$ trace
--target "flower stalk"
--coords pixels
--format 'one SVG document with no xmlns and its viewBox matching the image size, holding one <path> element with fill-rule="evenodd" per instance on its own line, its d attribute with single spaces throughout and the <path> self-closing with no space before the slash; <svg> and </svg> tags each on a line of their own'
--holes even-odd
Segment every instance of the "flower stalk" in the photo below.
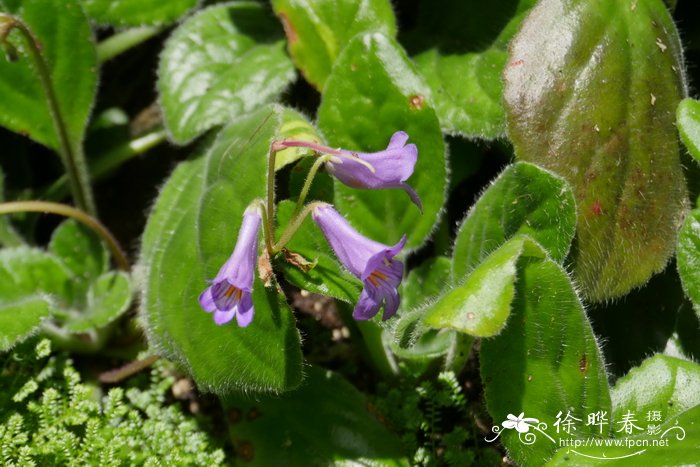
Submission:
<svg viewBox="0 0 700 467">
<path fill-rule="evenodd" d="M 80 222 L 89 228 L 102 238 L 111 252 L 114 259 L 119 268 L 125 271 L 130 271 L 130 265 L 126 255 L 116 239 L 106 227 L 95 218 L 81 210 L 64 204 L 42 201 L 16 201 L 12 202 L 0 203 L 0 215 L 24 212 L 35 212 L 50 213 L 72 218 Z"/>
</svg>

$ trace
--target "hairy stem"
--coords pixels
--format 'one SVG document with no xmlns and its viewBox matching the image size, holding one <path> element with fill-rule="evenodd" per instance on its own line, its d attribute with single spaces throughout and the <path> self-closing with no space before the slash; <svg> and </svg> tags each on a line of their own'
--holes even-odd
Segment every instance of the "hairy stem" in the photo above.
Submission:
<svg viewBox="0 0 700 467">
<path fill-rule="evenodd" d="M 267 188 L 266 213 L 263 217 L 265 228 L 265 240 L 266 248 L 271 258 L 274 253 L 273 243 L 274 239 L 274 221 L 275 207 L 274 202 L 275 180 L 275 172 L 276 154 L 278 150 L 273 143 L 270 149 L 268 161 Z"/>
<path fill-rule="evenodd" d="M 55 92 L 50 72 L 42 54 L 36 38 L 28 26 L 16 17 L 0 14 L 0 20 L 4 25 L 3 37 L 1 39 L 5 40 L 11 29 L 17 29 L 24 37 L 31 55 L 34 60 L 38 76 L 46 97 L 47 102 L 59 143 L 59 152 L 67 173 L 74 201 L 80 209 L 94 215 L 96 210 L 81 141 L 71 141 Z"/>
<path fill-rule="evenodd" d="M 130 271 L 130 264 L 125 254 L 116 239 L 107 228 L 96 219 L 83 211 L 67 205 L 57 203 L 41 201 L 17 201 L 13 202 L 0 203 L 0 215 L 7 214 L 25 212 L 39 212 L 55 214 L 75 219 L 83 224 L 92 230 L 103 239 L 110 250 L 119 268 L 125 271 Z"/>
<path fill-rule="evenodd" d="M 292 218 L 282 234 L 278 242 L 273 246 L 272 251 L 273 254 L 277 253 L 282 250 L 291 239 L 301 225 L 308 214 L 317 206 L 324 203 L 316 202 L 307 204 L 302 211 L 297 216 Z"/>
<path fill-rule="evenodd" d="M 323 156 L 316 159 L 313 164 L 309 171 L 304 184 L 298 198 L 296 206 L 292 216 L 293 217 L 297 216 L 302 209 L 304 203 L 312 185 L 314 179 L 321 165 L 330 160 L 330 156 Z"/>
<path fill-rule="evenodd" d="M 116 33 L 102 41 L 97 46 L 97 54 L 99 63 L 103 63 L 138 45 L 155 36 L 164 30 L 164 27 L 144 26 L 129 29 Z"/>
</svg>

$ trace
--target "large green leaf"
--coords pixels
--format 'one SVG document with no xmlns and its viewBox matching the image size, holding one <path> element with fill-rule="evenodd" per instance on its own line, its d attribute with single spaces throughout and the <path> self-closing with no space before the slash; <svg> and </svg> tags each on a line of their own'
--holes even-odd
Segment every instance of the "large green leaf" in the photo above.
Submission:
<svg viewBox="0 0 700 467">
<path fill-rule="evenodd" d="M 404 233 L 408 236 L 407 249 L 415 249 L 426 240 L 438 219 L 445 199 L 446 177 L 445 147 L 437 118 L 431 104 L 429 91 L 397 42 L 380 33 L 357 35 L 340 54 L 326 83 L 318 116 L 318 123 L 331 145 L 357 151 L 372 152 L 385 149 L 392 134 L 399 130 L 405 131 L 418 148 L 418 159 L 413 176 L 408 181 L 422 199 L 424 210 L 422 215 L 402 190 L 356 190 L 336 182 L 335 204 L 359 231 L 373 239 L 388 244 L 395 244 Z"/>
<path fill-rule="evenodd" d="M 578 207 L 577 240 L 573 254 L 575 274 L 584 294 L 594 302 L 617 297 L 646 282 L 652 274 L 662 270 L 674 249 L 675 236 L 687 205 L 687 190 L 680 163 L 678 143 L 674 124 L 676 108 L 686 91 L 681 48 L 675 26 L 662 0 L 639 0 L 632 5 L 614 0 L 542 0 L 534 8 L 511 45 L 509 62 L 504 75 L 508 130 L 518 158 L 537 163 L 563 176 L 572 184 Z"/>
<path fill-rule="evenodd" d="M 284 27 L 289 45 L 289 51 L 295 63 L 309 82 L 321 90 L 330 74 L 334 61 L 345 46 L 356 34 L 368 31 L 377 31 L 393 37 L 396 32 L 396 22 L 389 0 L 367 0 L 359 2 L 351 0 L 273 0 L 273 6 Z"/>
<path fill-rule="evenodd" d="M 352 303 L 356 302 L 361 292 L 361 282 L 339 264 L 321 232 L 314 225 L 311 219 L 307 217 L 286 247 L 289 251 L 302 255 L 306 260 L 316 264 L 313 268 L 305 272 L 281 258 L 276 265 L 288 281 L 297 286 L 308 291 L 329 296 Z M 280 231 L 287 225 L 296 204 L 289 201 L 284 201 L 278 205 L 278 222 Z"/>
<path fill-rule="evenodd" d="M 681 138 L 688 151 L 695 160 L 700 162 L 700 102 L 690 98 L 686 98 L 679 103 L 676 114 L 678 130 Z"/>
<path fill-rule="evenodd" d="M 515 296 L 507 325 L 496 338 L 482 340 L 480 357 L 482 378 L 484 382 L 487 407 L 495 423 L 500 424 L 510 414 L 517 415 L 521 413 L 547 424 L 543 429 L 552 440 L 533 430 L 537 442 L 530 444 L 521 443 L 516 430 L 503 430 L 501 437 L 510 455 L 517 463 L 525 465 L 540 465 L 557 451 L 560 438 L 593 436 L 599 433 L 597 425 L 587 426 L 579 422 L 576 433 L 557 432 L 553 424 L 560 411 L 560 418 L 565 418 L 568 411 L 579 420 L 586 420 L 586 415 L 600 410 L 611 413 L 611 404 L 604 362 L 589 322 L 569 277 L 561 266 L 547 258 L 525 257 L 518 265 L 518 279 L 515 284 Z"/>
<path fill-rule="evenodd" d="M 677 255 L 677 265 L 679 274 L 685 291 L 693 303 L 696 312 L 700 317 L 700 209 L 696 209 L 690 212 L 681 228 L 678 238 Z"/>
<path fill-rule="evenodd" d="M 552 466 L 608 466 L 612 465 L 625 467 L 650 466 L 687 466 L 700 464 L 700 451 L 698 447 L 700 443 L 700 405 L 687 411 L 659 426 L 655 435 L 643 434 L 624 439 L 610 440 L 598 440 L 606 444 L 591 444 L 578 447 L 569 447 L 561 449 L 547 465 Z"/>
<path fill-rule="evenodd" d="M 317 130 L 311 122 L 301 113 L 293 109 L 285 108 L 283 112 L 283 123 L 279 133 L 280 139 L 298 140 L 307 142 L 318 143 L 322 143 L 322 140 Z M 275 170 L 279 170 L 284 167 L 312 153 L 309 149 L 298 147 L 289 147 L 276 153 L 275 166 Z"/>
<path fill-rule="evenodd" d="M 42 54 L 48 66 L 59 107 L 64 119 L 68 137 L 75 145 L 82 142 L 86 125 L 92 106 L 97 84 L 97 58 L 91 29 L 78 0 L 24 0 L 20 2 L 0 1 L 0 10 L 17 15 L 27 24 L 41 45 Z M 15 29 L 7 39 L 19 50 L 18 60 L 9 63 L 5 54 L 0 54 L 0 125 L 26 136 L 55 150 L 59 149 L 59 141 L 47 102 L 46 95 L 41 86 L 34 59 L 29 53 L 23 36 Z"/>
<path fill-rule="evenodd" d="M 237 2 L 207 8 L 185 21 L 169 38 L 160 59 L 158 84 L 159 98 L 165 124 L 175 142 L 186 143 L 210 128 L 238 119 L 242 113 L 248 112 L 267 102 L 275 100 L 295 76 L 293 65 L 284 50 L 284 38 L 279 24 L 265 7 L 255 2 Z"/>
<path fill-rule="evenodd" d="M 70 273 L 59 260 L 39 249 L 24 247 L 0 249 L 0 351 L 4 351 L 35 332 L 45 319 L 60 308 L 70 304 L 72 297 Z"/>
<path fill-rule="evenodd" d="M 165 1 L 157 0 L 81 0 L 86 12 L 92 19 L 101 24 L 117 25 L 121 26 L 154 25 L 168 24 L 174 22 L 189 10 L 196 6 L 199 0 L 171 0 Z"/>
<path fill-rule="evenodd" d="M 619 379 L 611 392 L 613 407 L 612 417 L 616 422 L 620 421 L 625 413 L 629 411 L 635 414 L 639 422 L 650 422 L 658 425 L 700 404 L 700 365 L 693 362 L 663 355 L 656 355 L 644 361 L 639 367 L 633 369 L 625 376 Z M 649 420 L 651 413 L 658 412 L 660 420 Z"/>
<path fill-rule="evenodd" d="M 450 328 L 473 336 L 486 337 L 498 335 L 505 325 L 511 311 L 511 305 L 515 292 L 515 285 L 518 274 L 518 262 L 523 258 L 530 257 L 545 258 L 546 254 L 541 247 L 526 236 L 519 235 L 503 245 L 484 260 L 468 275 L 465 281 L 445 292 L 428 309 L 424 314 L 424 323 L 435 328 Z"/>
<path fill-rule="evenodd" d="M 354 465 L 406 465 L 399 442 L 368 410 L 368 403 L 354 387 L 333 372 L 310 366 L 306 370 L 307 378 L 301 388 L 278 397 L 261 396 L 255 400 L 239 397 L 228 397 L 223 400 L 229 423 L 229 432 L 239 458 L 247 464 L 255 466 L 312 465 L 333 465 L 347 461 Z"/>
<path fill-rule="evenodd" d="M 481 196 L 470 210 L 457 233 L 453 255 L 453 272 L 455 280 L 459 281 L 463 278 L 492 252 L 510 238 L 518 234 L 526 234 L 544 247 L 555 261 L 562 262 L 567 255 L 575 230 L 576 217 L 574 197 L 567 183 L 559 177 L 534 165 L 526 163 L 517 163 L 508 167 Z"/>
<path fill-rule="evenodd" d="M 282 124 L 281 109 L 266 107 L 238 120 L 222 130 L 202 161 L 190 162 L 176 170 L 159 197 L 145 231 L 141 257 L 144 279 L 142 311 L 150 341 L 161 354 L 176 361 L 190 371 L 201 388 L 223 394 L 235 389 L 277 392 L 294 388 L 301 381 L 301 349 L 292 314 L 282 296 L 273 288 L 268 289 L 256 278 L 253 294 L 255 320 L 247 328 L 238 328 L 234 322 L 220 327 L 199 306 L 198 297 L 232 251 L 245 209 L 254 198 L 264 196 L 266 184 L 266 169 L 268 150 Z"/>
</svg>

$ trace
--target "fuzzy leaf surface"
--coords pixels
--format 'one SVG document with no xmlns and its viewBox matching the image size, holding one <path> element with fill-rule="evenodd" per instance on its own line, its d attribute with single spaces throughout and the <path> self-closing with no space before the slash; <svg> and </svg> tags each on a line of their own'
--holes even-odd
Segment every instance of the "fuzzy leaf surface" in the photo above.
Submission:
<svg viewBox="0 0 700 467">
<path fill-rule="evenodd" d="M 25 0 L 18 2 L 3 0 L 0 4 L 0 10 L 20 17 L 32 31 L 41 45 L 41 51 L 50 73 L 59 107 L 64 119 L 69 140 L 76 144 L 81 144 L 97 87 L 97 57 L 91 28 L 78 0 Z M 0 125 L 30 138 L 56 151 L 60 146 L 45 94 L 38 77 L 34 59 L 30 54 L 23 36 L 15 29 L 9 36 L 8 40 L 19 52 L 17 62 L 8 62 L 6 53 L 0 54 Z"/>
<path fill-rule="evenodd" d="M 159 77 L 157 85 L 165 125 L 174 141 L 181 144 L 186 143 L 211 128 L 238 119 L 241 114 L 251 111 L 268 102 L 276 100 L 295 76 L 294 68 L 284 49 L 285 42 L 279 24 L 265 7 L 255 2 L 237 2 L 210 7 L 189 18 L 175 30 L 166 43 L 159 64 Z"/>
<path fill-rule="evenodd" d="M 595 302 L 621 296 L 664 268 L 675 247 L 675 238 L 687 205 L 687 188 L 681 168 L 675 124 L 676 107 L 687 92 L 680 44 L 676 28 L 662 0 L 639 0 L 632 5 L 614 0 L 543 0 L 535 6 L 511 44 L 509 61 L 504 74 L 508 132 L 518 158 L 536 163 L 565 177 L 572 185 L 578 208 L 577 239 L 573 253 L 575 275 L 587 298 Z"/>
<path fill-rule="evenodd" d="M 176 21 L 188 11 L 197 5 L 198 0 L 170 0 L 166 1 L 156 0 L 82 0 L 83 7 L 88 15 L 96 22 L 102 24 L 121 26 L 160 25 L 170 24 Z"/>
<path fill-rule="evenodd" d="M 288 49 L 296 65 L 308 81 L 318 89 L 322 89 L 340 52 L 355 35 L 368 31 L 377 31 L 393 37 L 396 33 L 396 21 L 390 2 L 386 0 L 364 0 L 359 2 L 351 0 L 273 0 L 273 7 L 275 12 L 282 22 L 289 45 Z"/>
<path fill-rule="evenodd" d="M 690 98 L 686 98 L 680 102 L 676 114 L 678 131 L 683 142 L 689 153 L 696 161 L 700 162 L 700 101 L 695 100 Z"/>
<path fill-rule="evenodd" d="M 681 228 L 678 236 L 677 255 L 677 266 L 679 275 L 684 289 L 686 293 L 691 300 L 696 313 L 700 316 L 700 209 L 695 209 L 688 214 Z"/>
<path fill-rule="evenodd" d="M 574 197 L 567 183 L 560 177 L 529 163 L 515 163 L 504 170 L 486 191 L 481 196 L 467 214 L 457 233 L 453 256 L 453 274 L 456 282 L 462 279 L 491 253 L 510 238 L 518 234 L 526 234 L 546 249 L 554 260 L 561 263 L 567 255 L 575 232 L 576 212 Z"/>
<path fill-rule="evenodd" d="M 524 465 L 540 465 L 554 454 L 559 444 L 556 438 L 576 436 L 584 437 L 598 435 L 598 427 L 579 424 L 574 436 L 562 431 L 559 435 L 553 427 L 557 414 L 562 411 L 562 419 L 569 409 L 576 418 L 585 420 L 586 414 L 602 410 L 611 413 L 611 402 L 604 362 L 590 324 L 567 273 L 560 265 L 547 258 L 526 257 L 518 265 L 518 279 L 515 283 L 515 294 L 509 319 L 505 327 L 497 337 L 482 340 L 480 359 L 482 379 L 485 383 L 485 397 L 489 412 L 496 425 L 506 420 L 508 414 L 517 415 L 521 413 L 545 423 L 549 428 L 546 432 L 553 438 L 554 442 L 536 432 L 538 441 L 530 445 L 522 444 L 516 430 L 503 430 L 501 438 L 515 462 Z"/>
</svg>

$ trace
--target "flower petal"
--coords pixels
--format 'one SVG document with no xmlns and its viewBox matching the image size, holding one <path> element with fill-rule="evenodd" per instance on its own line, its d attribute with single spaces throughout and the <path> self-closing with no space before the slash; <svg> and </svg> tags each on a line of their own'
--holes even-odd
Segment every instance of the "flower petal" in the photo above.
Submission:
<svg viewBox="0 0 700 467">
<path fill-rule="evenodd" d="M 389 149 L 401 148 L 405 145 L 409 138 L 409 136 L 406 132 L 402 131 L 396 131 L 392 136 L 387 147 Z"/>
<path fill-rule="evenodd" d="M 518 423 L 512 420 L 507 420 L 502 422 L 502 426 L 507 429 L 514 429 L 516 425 Z"/>
<path fill-rule="evenodd" d="M 254 316 L 254 310 L 251 293 L 247 292 L 244 292 L 243 296 L 238 306 L 238 311 L 236 315 L 237 322 L 240 327 L 245 327 L 249 325 L 252 321 Z"/>
<path fill-rule="evenodd" d="M 217 325 L 223 325 L 231 321 L 236 313 L 237 307 L 234 307 L 228 310 L 216 310 L 214 314 L 214 320 Z"/>
<path fill-rule="evenodd" d="M 526 424 L 521 422 L 517 422 L 519 423 L 516 423 L 515 428 L 519 433 L 527 433 L 529 430 L 529 425 Z"/>
<path fill-rule="evenodd" d="M 374 295 L 372 289 L 365 288 L 362 292 L 356 305 L 353 312 L 353 318 L 357 320 L 368 320 L 375 316 L 381 307 L 381 298 Z"/>
<path fill-rule="evenodd" d="M 199 300 L 200 305 L 205 311 L 209 312 L 213 312 L 217 309 L 212 296 L 211 287 L 207 287 L 200 295 Z"/>
<path fill-rule="evenodd" d="M 384 297 L 385 299 L 384 312 L 382 318 L 383 321 L 390 319 L 397 311 L 400 304 L 400 297 L 397 290 L 393 288 L 388 290 Z"/>
</svg>

